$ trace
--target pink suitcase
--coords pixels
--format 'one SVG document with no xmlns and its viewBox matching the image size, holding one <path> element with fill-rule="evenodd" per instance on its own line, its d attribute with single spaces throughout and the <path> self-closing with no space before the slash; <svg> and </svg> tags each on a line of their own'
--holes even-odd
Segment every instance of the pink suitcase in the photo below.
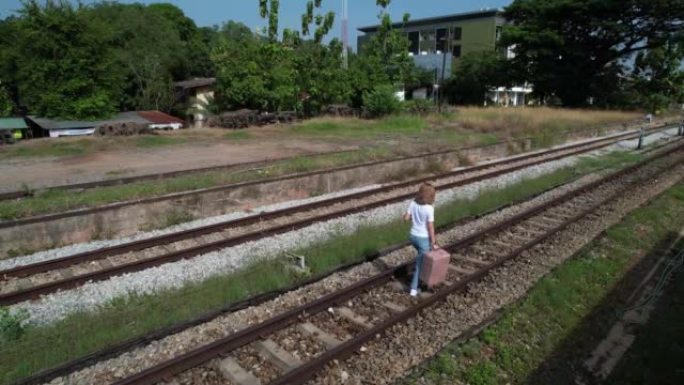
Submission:
<svg viewBox="0 0 684 385">
<path fill-rule="evenodd" d="M 446 280 L 448 270 L 448 266 L 450 262 L 450 254 L 446 251 L 440 248 L 429 252 L 424 257 L 420 278 L 422 282 L 430 288 L 442 283 Z"/>
</svg>

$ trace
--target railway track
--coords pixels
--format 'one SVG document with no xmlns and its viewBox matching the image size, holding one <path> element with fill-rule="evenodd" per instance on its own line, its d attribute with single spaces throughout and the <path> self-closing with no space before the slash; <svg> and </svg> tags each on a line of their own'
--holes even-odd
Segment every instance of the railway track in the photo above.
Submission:
<svg viewBox="0 0 684 385">
<path fill-rule="evenodd" d="M 236 164 L 215 166 L 161 173 L 127 177 L 89 182 L 70 184 L 43 187 L 38 189 L 42 191 L 56 190 L 73 191 L 81 191 L 95 188 L 129 184 L 146 181 L 153 181 L 206 172 L 235 170 L 237 172 L 266 168 L 274 159 L 267 160 Z M 365 164 L 359 164 L 330 169 L 315 171 L 307 174 L 311 175 L 333 171 L 367 166 L 400 160 L 404 160 L 456 152 L 472 148 L 466 146 L 465 148 L 451 149 L 428 153 L 372 162 Z M 35 192 L 25 190 L 16 190 L 12 191 L 0 192 L 0 201 L 7 200 L 14 200 L 33 197 Z M 315 157 L 349 153 L 354 152 L 358 150 L 343 150 L 330 152 L 314 153 L 306 155 L 308 157 Z M 512 141 L 520 141 L 527 140 L 530 138 L 520 138 Z M 596 129 L 596 127 L 590 127 L 585 131 L 590 131 Z M 288 178 L 292 176 L 275 177 L 275 179 Z M 664 126 L 668 125 L 667 121 Z"/>
<path fill-rule="evenodd" d="M 20 266 L 0 272 L 0 281 L 5 281 L 0 290 L 0 305 L 10 305 L 37 298 L 43 295 L 80 286 L 88 282 L 102 281 L 111 277 L 197 256 L 243 243 L 303 228 L 312 224 L 361 212 L 409 199 L 413 196 L 415 184 L 426 181 L 435 181 L 438 189 L 449 189 L 502 175 L 535 165 L 595 150 L 613 143 L 618 139 L 611 137 L 591 141 L 475 166 L 439 175 L 410 180 L 340 197 L 332 198 L 304 205 L 249 216 L 234 220 L 86 252 L 66 257 Z"/>
<path fill-rule="evenodd" d="M 423 294 L 419 299 L 409 299 L 401 282 L 410 273 L 411 263 L 389 268 L 380 273 L 251 326 L 247 326 L 228 336 L 189 351 L 131 376 L 115 381 L 115 385 L 148 385 L 171 380 L 176 376 L 200 366 L 211 369 L 224 378 L 219 383 L 238 385 L 267 384 L 271 385 L 302 384 L 312 379 L 331 362 L 342 360 L 358 352 L 366 344 L 384 334 L 392 333 L 392 328 L 414 317 L 422 311 L 454 294 L 466 289 L 467 285 L 482 279 L 493 270 L 545 241 L 577 221 L 590 217 L 600 208 L 628 192 L 635 186 L 657 178 L 659 174 L 681 165 L 684 158 L 684 145 L 679 144 L 640 163 L 609 175 L 480 231 L 445 247 L 452 255 L 447 282 L 432 292 Z"/>
</svg>

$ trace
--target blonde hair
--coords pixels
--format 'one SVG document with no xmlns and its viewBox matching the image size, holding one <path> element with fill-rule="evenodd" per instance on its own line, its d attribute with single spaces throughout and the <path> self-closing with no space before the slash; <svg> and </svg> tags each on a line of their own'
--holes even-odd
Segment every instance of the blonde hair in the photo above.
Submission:
<svg viewBox="0 0 684 385">
<path fill-rule="evenodd" d="M 434 204 L 436 196 L 436 189 L 432 184 L 428 183 L 423 183 L 419 188 L 418 192 L 417 192 L 415 200 L 417 204 L 423 205 L 427 204 L 432 205 Z"/>
</svg>

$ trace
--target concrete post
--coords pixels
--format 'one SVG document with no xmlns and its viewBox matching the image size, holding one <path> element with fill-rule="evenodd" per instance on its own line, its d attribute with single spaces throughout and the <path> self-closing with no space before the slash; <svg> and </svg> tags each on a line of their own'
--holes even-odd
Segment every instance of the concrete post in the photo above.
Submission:
<svg viewBox="0 0 684 385">
<path fill-rule="evenodd" d="M 637 150 L 641 150 L 643 145 L 644 131 L 644 127 L 641 127 L 640 129 L 640 133 L 638 143 Z"/>
</svg>

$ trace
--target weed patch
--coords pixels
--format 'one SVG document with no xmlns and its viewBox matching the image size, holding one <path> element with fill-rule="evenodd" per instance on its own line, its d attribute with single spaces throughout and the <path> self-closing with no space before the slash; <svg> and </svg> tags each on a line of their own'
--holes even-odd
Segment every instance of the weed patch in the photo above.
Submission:
<svg viewBox="0 0 684 385">
<path fill-rule="evenodd" d="M 167 326 L 194 318 L 198 314 L 218 309 L 247 297 L 282 288 L 298 282 L 309 274 L 316 275 L 328 272 L 344 264 L 362 261 L 379 250 L 406 241 L 408 228 L 406 224 L 399 218 L 393 222 L 379 226 L 359 228 L 355 233 L 334 238 L 290 253 L 305 256 L 309 271 L 303 274 L 284 267 L 282 258 L 257 262 L 237 272 L 155 295 L 146 295 L 117 299 L 96 313 L 88 314 L 75 314 L 53 325 L 27 328 L 22 337 L 9 343 L 5 349 L 0 350 L 0 383 L 5 384 L 68 360 L 85 355 L 119 342 Z M 583 171 L 582 166 L 564 169 L 497 190 L 485 191 L 473 200 L 460 200 L 439 204 L 439 193 L 436 226 L 444 226 L 470 216 L 479 215 L 505 205 L 522 201 L 553 186 L 573 180 Z M 472 376 L 486 381 L 489 371 L 488 365 L 481 370 L 474 371 Z M 477 350 L 473 349 L 472 357 L 477 357 Z"/>
<path fill-rule="evenodd" d="M 26 314 L 21 313 L 19 314 L 11 314 L 7 308 L 0 308 L 0 347 L 14 341 L 18 340 L 24 335 L 24 329 L 21 323 L 27 318 Z"/>
<path fill-rule="evenodd" d="M 415 384 L 419 377 L 430 378 L 436 384 L 468 383 L 475 384 L 521 383 L 530 384 L 574 384 L 574 374 L 588 354 L 579 346 L 595 346 L 606 333 L 615 316 L 614 310 L 600 308 L 601 304 L 642 255 L 639 250 L 652 250 L 668 233 L 677 232 L 684 226 L 684 183 L 680 183 L 646 206 L 636 210 L 623 221 L 607 230 L 605 236 L 590 245 L 576 258 L 568 261 L 538 283 L 523 301 L 507 310 L 499 321 L 485 330 L 479 337 L 464 344 L 451 345 L 400 384 Z M 631 380 L 623 383 L 617 378 L 615 384 L 627 383 L 637 378 L 628 374 L 646 373 L 649 369 L 643 367 L 643 356 L 641 361 L 633 359 L 634 370 L 626 369 L 627 375 L 619 378 Z M 599 317 L 596 324 L 580 326 L 589 316 Z M 590 330 L 589 335 L 573 335 L 577 330 Z M 564 353 L 556 353 L 561 345 L 570 350 Z M 610 300 L 611 308 L 623 306 Z M 680 323 L 675 315 L 669 322 Z M 652 383 L 643 376 L 643 381 L 634 383 Z M 652 345 L 657 350 L 662 350 L 663 345 Z M 668 336 L 662 341 L 670 341 Z"/>
<path fill-rule="evenodd" d="M 252 137 L 252 135 L 248 133 L 249 132 L 242 130 L 238 130 L 240 131 L 236 131 L 230 132 L 224 135 L 224 138 L 235 141 L 241 141 L 249 139 L 253 138 Z"/>
</svg>

